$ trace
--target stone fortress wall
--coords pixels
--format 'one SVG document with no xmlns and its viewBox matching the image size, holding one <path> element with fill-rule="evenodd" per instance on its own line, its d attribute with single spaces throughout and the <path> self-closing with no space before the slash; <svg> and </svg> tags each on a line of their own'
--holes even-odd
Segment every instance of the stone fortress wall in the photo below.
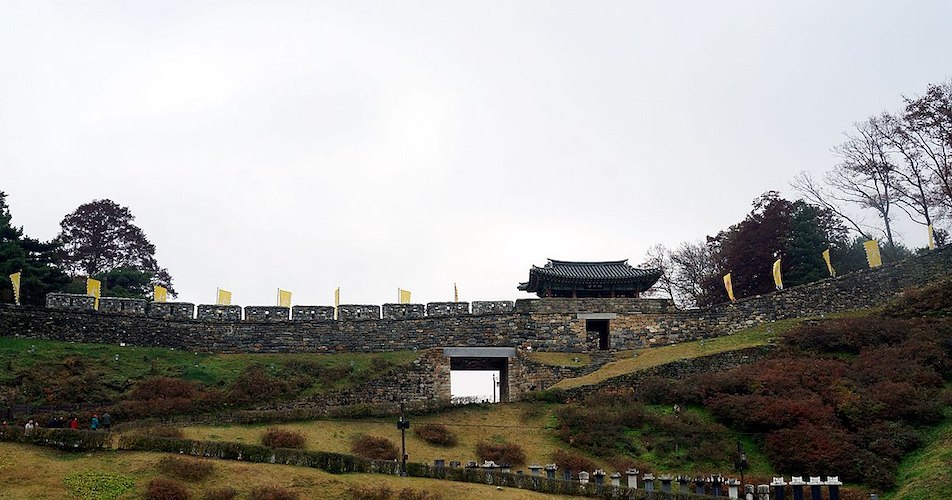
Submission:
<svg viewBox="0 0 952 500">
<path fill-rule="evenodd" d="M 133 299 L 101 298 L 98 312 L 93 309 L 93 298 L 79 295 L 50 294 L 46 308 L 0 305 L 0 335 L 68 341 L 168 347 L 200 352 L 372 352 L 456 346 L 494 346 L 551 351 L 592 352 L 599 349 L 598 335 L 587 332 L 588 320 L 609 320 L 609 347 L 613 350 L 632 349 L 722 335 L 761 323 L 793 317 L 815 316 L 879 305 L 907 287 L 920 286 L 952 272 L 952 249 L 947 247 L 897 263 L 703 309 L 678 310 L 671 301 L 662 299 L 530 299 L 492 302 L 408 304 L 340 305 L 336 321 L 331 306 L 296 306 L 292 307 L 196 305 L 185 303 L 153 303 Z"/>
</svg>

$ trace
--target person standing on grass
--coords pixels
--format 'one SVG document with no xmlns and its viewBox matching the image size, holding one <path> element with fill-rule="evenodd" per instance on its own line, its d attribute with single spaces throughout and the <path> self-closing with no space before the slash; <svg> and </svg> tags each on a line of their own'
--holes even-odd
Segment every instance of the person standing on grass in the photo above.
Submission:
<svg viewBox="0 0 952 500">
<path fill-rule="evenodd" d="M 78 430 L 79 426 L 77 417 L 73 416 L 68 425 L 69 428 L 74 430 Z"/>
<path fill-rule="evenodd" d="M 100 426 L 100 422 L 97 414 L 94 414 L 91 420 L 90 428 L 94 431 L 98 430 Z"/>
<path fill-rule="evenodd" d="M 34 421 L 31 418 L 25 425 L 24 427 L 25 433 L 23 434 L 28 435 L 32 434 L 33 431 L 35 427 Z"/>
<path fill-rule="evenodd" d="M 102 427 L 105 431 L 109 431 L 111 426 L 111 417 L 109 413 L 105 412 L 102 416 L 100 420 L 100 422 Z"/>
</svg>

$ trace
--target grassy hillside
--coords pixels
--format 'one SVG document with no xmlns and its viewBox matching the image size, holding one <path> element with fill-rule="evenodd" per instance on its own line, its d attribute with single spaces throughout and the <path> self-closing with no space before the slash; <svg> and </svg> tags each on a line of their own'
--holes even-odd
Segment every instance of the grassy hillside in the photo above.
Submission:
<svg viewBox="0 0 952 500">
<path fill-rule="evenodd" d="M 95 500 L 119 499 L 128 500 L 141 498 L 149 481 L 159 476 L 157 465 L 164 454 L 132 452 L 106 452 L 91 454 L 72 454 L 23 445 L 0 443 L 0 499 L 52 499 L 77 498 Z M 257 464 L 220 460 L 208 460 L 214 465 L 210 477 L 199 482 L 185 483 L 193 498 L 200 498 L 209 490 L 227 487 L 233 487 L 243 499 L 253 487 L 278 486 L 296 493 L 302 498 L 351 498 L 351 488 L 387 486 L 396 492 L 408 488 L 418 493 L 427 492 L 435 493 L 444 499 L 483 500 L 494 497 L 503 500 L 543 499 L 553 497 L 524 490 L 508 489 L 499 490 L 490 485 L 364 474 L 333 475 L 314 469 L 281 465 Z"/>
<path fill-rule="evenodd" d="M 201 354 L 162 348 L 147 348 L 100 344 L 84 344 L 4 337 L 0 337 L 0 406 L 15 404 L 107 403 L 119 400 L 134 382 L 151 377 L 168 377 L 197 382 L 205 387 L 226 390 L 252 367 L 261 367 L 266 375 L 295 382 L 294 395 L 304 395 L 329 391 L 353 385 L 380 375 L 389 367 L 411 363 L 420 353 L 409 351 L 388 353 L 308 354 Z"/>
<path fill-rule="evenodd" d="M 952 498 L 952 408 L 947 408 L 945 422 L 926 437 L 924 447 L 908 456 L 900 466 L 897 478 L 898 488 L 892 493 L 883 498 L 887 500 L 929 500 L 937 498 Z"/>
</svg>

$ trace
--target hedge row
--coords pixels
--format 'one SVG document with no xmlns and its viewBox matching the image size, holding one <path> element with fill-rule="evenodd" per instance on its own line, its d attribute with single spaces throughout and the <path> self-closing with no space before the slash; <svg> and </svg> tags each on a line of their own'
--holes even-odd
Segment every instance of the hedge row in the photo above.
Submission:
<svg viewBox="0 0 952 500">
<path fill-rule="evenodd" d="M 119 440 L 118 448 L 122 450 L 139 451 L 150 451 L 183 454 L 200 457 L 245 461 L 257 463 L 273 463 L 315 468 L 334 474 L 354 472 L 375 472 L 373 464 L 368 460 L 353 456 L 336 453 L 265 447 L 258 445 L 227 442 L 212 442 L 139 435 L 122 435 Z"/>
<path fill-rule="evenodd" d="M 57 448 L 63 450 L 82 451 L 107 449 L 111 447 L 111 437 L 110 433 L 83 430 L 36 428 L 28 432 L 22 427 L 6 427 L 0 427 L 0 441 L 18 443 Z"/>
</svg>

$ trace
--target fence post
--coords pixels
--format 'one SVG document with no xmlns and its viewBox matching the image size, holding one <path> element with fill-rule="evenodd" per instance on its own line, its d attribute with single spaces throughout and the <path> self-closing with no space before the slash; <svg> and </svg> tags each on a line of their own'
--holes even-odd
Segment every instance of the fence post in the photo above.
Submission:
<svg viewBox="0 0 952 500">
<path fill-rule="evenodd" d="M 819 477 L 815 477 L 811 476 L 808 485 L 810 490 L 811 496 L 811 500 L 822 500 L 822 493 L 821 488 L 823 484 Z"/>
<path fill-rule="evenodd" d="M 563 479 L 566 481 L 572 481 L 573 474 L 571 469 L 566 469 L 564 470 L 563 471 Z"/>
<path fill-rule="evenodd" d="M 620 486 L 621 478 L 622 474 L 621 473 L 616 471 L 610 475 L 611 485 L 614 487 L 618 487 Z"/>
<path fill-rule="evenodd" d="M 793 500 L 804 500 L 804 494 L 803 490 L 804 482 L 802 476 L 792 476 L 790 483 L 791 487 L 793 496 Z"/>
<path fill-rule="evenodd" d="M 643 476 L 644 489 L 649 492 L 654 491 L 654 475 L 650 473 L 645 473 Z"/>
<path fill-rule="evenodd" d="M 784 500 L 785 488 L 786 484 L 782 476 L 780 477 L 774 477 L 771 483 L 771 486 L 774 490 L 774 500 Z"/>
<path fill-rule="evenodd" d="M 770 493 L 769 485 L 765 484 L 760 484 L 762 485 L 757 485 L 758 500 L 770 500 L 770 496 L 769 491 Z"/>
<path fill-rule="evenodd" d="M 829 493 L 829 500 L 840 500 L 840 493 L 839 489 L 842 484 L 843 483 L 838 480 L 838 476 L 828 476 L 826 483 L 828 487 Z"/>
<path fill-rule="evenodd" d="M 661 491 L 667 494 L 672 493 L 672 485 L 673 477 L 669 475 L 665 474 L 659 477 L 661 484 Z"/>
<path fill-rule="evenodd" d="M 638 478 L 639 470 L 631 468 L 626 470 L 627 480 L 627 484 L 628 488 L 634 489 L 638 489 Z"/>
<path fill-rule="evenodd" d="M 740 484 L 739 480 L 731 478 L 727 481 L 728 491 L 728 497 L 731 499 L 739 499 L 738 488 Z"/>
<path fill-rule="evenodd" d="M 545 467 L 547 479 L 554 480 L 556 476 L 557 465 L 555 464 L 547 464 Z"/>
<path fill-rule="evenodd" d="M 540 476 L 540 473 L 542 469 L 542 466 L 534 463 L 528 466 L 532 476 Z"/>
<path fill-rule="evenodd" d="M 589 481 L 589 473 L 585 471 L 582 471 L 578 473 L 578 475 L 579 483 L 582 485 L 586 485 Z"/>
<path fill-rule="evenodd" d="M 751 484 L 746 484 L 745 487 L 745 500 L 755 500 L 755 486 Z"/>
</svg>

